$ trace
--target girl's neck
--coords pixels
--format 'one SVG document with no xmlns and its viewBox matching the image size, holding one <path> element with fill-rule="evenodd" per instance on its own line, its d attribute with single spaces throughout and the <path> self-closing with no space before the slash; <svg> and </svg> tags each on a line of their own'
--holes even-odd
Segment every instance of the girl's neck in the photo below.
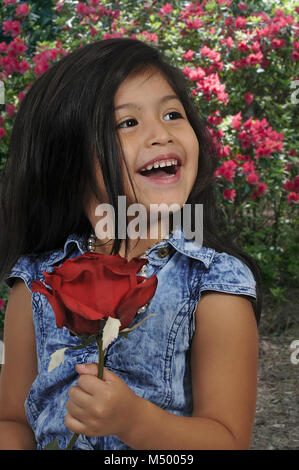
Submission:
<svg viewBox="0 0 299 470">
<path fill-rule="evenodd" d="M 168 234 L 158 231 L 158 237 L 151 237 L 135 239 L 128 239 L 128 246 L 127 255 L 125 255 L 125 240 L 122 240 L 120 248 L 118 253 L 121 257 L 125 257 L 129 261 L 135 257 L 140 257 L 144 256 L 146 251 L 159 242 L 168 238 Z M 113 246 L 114 240 L 112 239 L 100 240 L 96 238 L 94 247 L 94 251 L 98 253 L 105 254 L 110 254 Z"/>
</svg>

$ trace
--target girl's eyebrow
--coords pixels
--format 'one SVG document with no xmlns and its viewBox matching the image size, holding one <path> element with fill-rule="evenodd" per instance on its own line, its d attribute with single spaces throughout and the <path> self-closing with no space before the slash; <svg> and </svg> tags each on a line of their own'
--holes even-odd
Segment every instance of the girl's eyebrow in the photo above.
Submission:
<svg viewBox="0 0 299 470">
<path fill-rule="evenodd" d="M 124 103 L 114 108 L 114 111 L 119 110 L 117 109 L 128 108 L 141 109 L 141 107 L 135 103 Z M 175 99 L 179 101 L 181 101 L 180 100 L 177 95 L 167 95 L 163 97 L 158 101 L 158 104 L 161 104 L 167 101 Z"/>
</svg>

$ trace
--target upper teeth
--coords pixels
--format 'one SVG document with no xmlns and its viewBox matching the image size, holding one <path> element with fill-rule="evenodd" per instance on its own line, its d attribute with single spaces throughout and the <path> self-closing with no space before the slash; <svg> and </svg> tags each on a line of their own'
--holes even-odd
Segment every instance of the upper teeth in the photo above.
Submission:
<svg viewBox="0 0 299 470">
<path fill-rule="evenodd" d="M 156 162 L 153 164 L 148 165 L 140 170 L 141 171 L 152 170 L 150 169 L 155 168 L 169 166 L 176 165 L 178 164 L 177 160 L 173 159 L 175 160 L 165 160 L 158 162 Z"/>
</svg>

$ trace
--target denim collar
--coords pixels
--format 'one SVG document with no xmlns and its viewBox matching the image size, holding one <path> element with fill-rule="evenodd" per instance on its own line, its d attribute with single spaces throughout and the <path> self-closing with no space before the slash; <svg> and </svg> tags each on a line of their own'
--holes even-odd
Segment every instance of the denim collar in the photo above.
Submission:
<svg viewBox="0 0 299 470">
<path fill-rule="evenodd" d="M 145 252 L 150 256 L 152 252 L 157 250 L 160 247 L 164 245 L 169 244 L 178 252 L 188 257 L 202 261 L 206 268 L 209 268 L 215 253 L 214 249 L 199 245 L 193 240 L 186 238 L 183 231 L 179 228 L 176 228 L 170 236 L 165 240 L 158 243 Z M 48 264 L 54 264 L 65 258 L 67 256 L 72 245 L 76 245 L 81 255 L 87 251 L 87 242 L 84 237 L 72 232 L 68 237 L 65 242 L 63 250 L 53 252 L 48 261 Z"/>
</svg>

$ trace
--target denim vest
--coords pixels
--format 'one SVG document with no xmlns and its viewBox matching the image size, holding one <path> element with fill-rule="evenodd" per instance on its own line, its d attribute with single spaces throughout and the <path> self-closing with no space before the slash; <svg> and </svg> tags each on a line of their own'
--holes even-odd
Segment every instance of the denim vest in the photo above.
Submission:
<svg viewBox="0 0 299 470">
<path fill-rule="evenodd" d="M 190 346 L 195 327 L 195 311 L 202 291 L 209 290 L 248 296 L 253 301 L 256 297 L 255 279 L 250 269 L 239 259 L 224 252 L 219 253 L 213 249 L 197 245 L 195 241 L 187 240 L 182 231 L 177 228 L 166 241 L 161 241 L 149 249 L 146 254 L 149 261 L 145 268 L 146 277 L 156 274 L 158 281 L 157 289 L 146 310 L 136 316 L 130 326 L 138 322 L 151 313 L 156 313 L 126 337 L 117 337 L 105 351 L 105 367 L 118 374 L 137 395 L 176 415 L 192 416 L 192 388 L 190 354 Z M 76 257 L 87 251 L 87 243 L 83 238 L 73 233 L 67 239 L 62 250 L 54 250 L 41 255 L 33 254 L 21 256 L 5 280 L 10 288 L 13 284 L 13 278 L 18 277 L 23 279 L 32 296 L 33 319 L 35 330 L 38 365 L 38 374 L 32 385 L 25 402 L 25 409 L 28 421 L 34 432 L 37 443 L 37 449 L 41 449 L 54 438 L 58 436 L 60 448 L 65 448 L 72 434 L 65 426 L 66 403 L 69 399 L 68 391 L 76 382 L 78 375 L 75 370 L 75 363 L 98 362 L 96 343 L 92 344 L 83 349 L 65 351 L 65 361 L 53 370 L 48 372 L 50 357 L 56 350 L 80 343 L 79 338 L 70 335 L 66 328 L 57 329 L 54 313 L 50 304 L 43 294 L 31 291 L 31 281 L 36 280 L 44 281 L 43 271 L 51 272 L 55 266 L 60 266 L 66 259 Z M 132 449 L 114 435 L 90 438 L 80 435 L 73 449 L 120 450 Z"/>
</svg>

